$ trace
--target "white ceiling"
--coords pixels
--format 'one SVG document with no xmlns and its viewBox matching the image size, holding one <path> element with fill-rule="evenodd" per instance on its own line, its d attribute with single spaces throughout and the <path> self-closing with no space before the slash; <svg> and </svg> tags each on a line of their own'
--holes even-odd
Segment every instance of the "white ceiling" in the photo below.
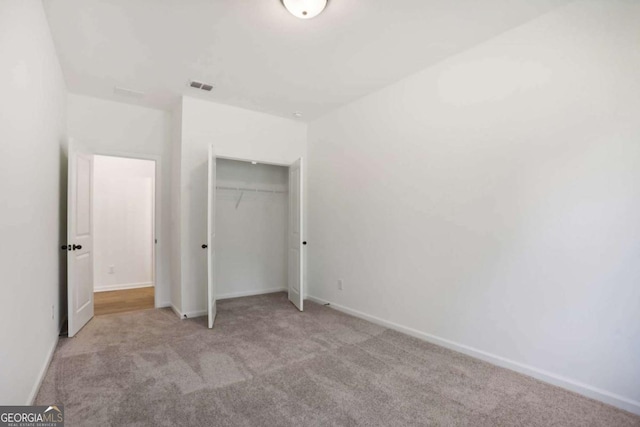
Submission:
<svg viewBox="0 0 640 427">
<path fill-rule="evenodd" d="M 289 14 L 278 0 L 45 0 L 45 7 L 70 92 L 167 109 L 171 109 L 182 94 L 288 117 L 296 110 L 304 114 L 303 120 L 313 119 L 336 107 L 372 92 L 419 70 L 524 23 L 569 1 L 556 0 L 330 0 L 324 13 L 310 20 L 300 20 Z M 190 79 L 213 83 L 216 87 L 210 94 L 186 86 Z M 114 85 L 145 92 L 141 100 L 114 93 Z"/>
</svg>

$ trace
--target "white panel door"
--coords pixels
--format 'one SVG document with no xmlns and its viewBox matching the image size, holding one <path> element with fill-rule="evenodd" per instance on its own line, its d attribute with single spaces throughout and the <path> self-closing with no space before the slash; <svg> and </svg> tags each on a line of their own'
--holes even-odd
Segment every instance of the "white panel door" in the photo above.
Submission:
<svg viewBox="0 0 640 427">
<path fill-rule="evenodd" d="M 68 198 L 67 227 L 68 236 L 67 243 L 68 259 L 68 337 L 74 336 L 94 315 L 93 294 L 94 285 L 93 280 L 93 155 L 76 151 L 70 146 L 69 150 L 68 171 Z"/>
<path fill-rule="evenodd" d="M 301 158 L 290 166 L 289 171 L 289 206 L 288 243 L 289 247 L 288 256 L 288 299 L 301 311 L 303 311 L 303 297 L 304 293 L 303 274 L 303 261 L 302 248 L 304 243 L 302 234 L 303 226 L 303 159 Z"/>
<path fill-rule="evenodd" d="M 209 147 L 208 168 L 208 201 L 207 224 L 207 257 L 208 279 L 208 326 L 212 329 L 216 316 L 216 298 L 215 275 L 215 263 L 216 259 L 215 254 L 215 210 L 216 188 L 216 157 L 212 146 Z"/>
</svg>

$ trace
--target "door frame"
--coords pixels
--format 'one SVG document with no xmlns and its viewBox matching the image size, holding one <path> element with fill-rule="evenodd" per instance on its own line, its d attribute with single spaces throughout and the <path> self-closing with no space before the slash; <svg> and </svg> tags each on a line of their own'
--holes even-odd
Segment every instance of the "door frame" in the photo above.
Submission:
<svg viewBox="0 0 640 427">
<path fill-rule="evenodd" d="M 260 164 L 265 164 L 290 168 L 298 159 L 302 158 L 305 164 L 306 155 L 299 155 L 291 159 L 255 156 L 230 156 L 216 150 L 215 144 L 212 144 L 214 154 L 216 159 L 231 160 L 245 162 L 256 162 Z M 301 254 L 302 258 L 302 278 L 303 282 L 302 291 L 302 299 L 306 299 L 307 291 L 306 286 L 307 280 L 306 269 L 307 261 L 306 250 L 303 250 Z M 301 232 L 303 236 L 302 240 L 305 240 L 306 232 L 305 227 L 307 223 L 306 218 L 306 210 L 305 206 L 306 200 L 306 195 L 307 179 L 304 179 L 302 191 L 303 195 L 302 206 L 301 205 L 302 210 L 303 228 Z M 288 232 L 287 234 L 287 246 L 288 244 Z"/>
<path fill-rule="evenodd" d="M 216 159 L 232 160 L 236 161 L 247 162 L 256 162 L 260 164 L 265 164 L 284 167 L 290 167 L 299 158 L 305 156 L 300 156 L 288 162 L 282 159 L 265 158 L 255 157 L 247 157 L 227 156 L 223 154 L 219 154 L 215 151 L 214 152 Z M 215 147 L 214 145 L 214 151 Z"/>
<path fill-rule="evenodd" d="M 208 168 L 207 179 L 207 250 L 207 305 L 208 327 L 213 328 L 217 311 L 216 282 L 216 248 L 215 244 L 216 228 L 216 211 L 217 161 L 214 147 L 211 143 L 208 150 L 208 159 L 207 164 Z"/>
<path fill-rule="evenodd" d="M 112 150 L 97 149 L 92 151 L 93 156 L 102 156 L 122 158 L 155 161 L 154 192 L 154 206 L 152 218 L 153 224 L 152 249 L 152 279 L 154 286 L 154 308 L 161 308 L 163 302 L 159 301 L 157 288 L 158 284 L 157 280 L 158 274 L 157 270 L 159 264 L 157 246 L 158 232 L 162 224 L 161 211 L 161 190 L 162 186 L 161 177 L 161 156 L 152 154 L 135 153 Z"/>
</svg>

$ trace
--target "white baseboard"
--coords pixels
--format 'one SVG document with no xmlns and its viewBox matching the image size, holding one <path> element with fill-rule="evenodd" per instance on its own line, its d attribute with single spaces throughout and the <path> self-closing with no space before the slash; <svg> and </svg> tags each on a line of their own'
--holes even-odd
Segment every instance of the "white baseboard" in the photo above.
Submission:
<svg viewBox="0 0 640 427">
<path fill-rule="evenodd" d="M 225 294 L 217 296 L 217 300 L 229 299 L 233 298 L 249 296 L 259 295 L 285 291 L 288 289 L 284 288 L 275 288 L 273 289 L 262 290 L 254 291 L 248 291 L 233 293 Z M 179 311 L 172 303 L 171 307 L 178 317 L 182 319 L 189 318 L 193 318 L 208 315 L 207 309 L 190 311 L 184 312 Z"/>
<path fill-rule="evenodd" d="M 323 305 L 330 303 L 329 307 L 345 313 L 423 340 L 485 361 L 498 366 L 502 367 L 533 377 L 537 379 L 597 400 L 636 414 L 640 415 L 640 402 L 577 381 L 540 369 L 493 354 L 462 344 L 388 321 L 317 297 L 307 296 L 309 300 Z"/>
<path fill-rule="evenodd" d="M 192 318 L 203 316 L 208 314 L 208 310 L 198 310 L 194 311 L 182 312 L 178 310 L 176 306 L 170 303 L 170 307 L 175 314 L 181 319 Z"/>
<path fill-rule="evenodd" d="M 37 381 L 34 385 L 28 399 L 28 401 L 24 404 L 29 405 L 34 405 L 35 400 L 38 393 L 46 375 L 48 369 L 51 363 L 54 354 L 58 344 L 59 336 L 56 336 L 52 346 L 48 353 L 47 358 L 38 375 Z"/>
<path fill-rule="evenodd" d="M 154 283 L 144 282 L 143 283 L 139 283 L 119 284 L 102 286 L 98 287 L 94 287 L 94 292 L 103 292 L 121 290 L 140 288 L 153 287 Z"/>
<path fill-rule="evenodd" d="M 217 300 L 221 300 L 242 297 L 260 295 L 285 291 L 288 289 L 281 287 L 279 288 L 275 288 L 263 290 L 258 290 L 238 292 L 223 294 L 216 297 Z"/>
<path fill-rule="evenodd" d="M 182 313 L 178 310 L 176 306 L 172 304 L 170 304 L 170 307 L 174 313 L 178 316 L 178 318 L 182 319 L 183 318 Z"/>
<path fill-rule="evenodd" d="M 208 315 L 208 311 L 206 309 L 204 310 L 196 310 L 187 312 L 183 312 L 181 318 L 193 318 Z"/>
<path fill-rule="evenodd" d="M 178 309 L 175 305 L 171 304 L 170 305 L 170 306 L 174 313 L 181 319 L 193 318 L 203 316 L 208 314 L 208 310 L 198 310 L 183 312 L 179 310 Z"/>
</svg>

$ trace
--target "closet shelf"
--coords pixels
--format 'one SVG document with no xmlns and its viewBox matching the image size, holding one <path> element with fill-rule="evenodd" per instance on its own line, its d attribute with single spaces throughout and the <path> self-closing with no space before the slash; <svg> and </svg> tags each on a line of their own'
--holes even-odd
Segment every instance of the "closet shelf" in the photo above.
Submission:
<svg viewBox="0 0 640 427">
<path fill-rule="evenodd" d="M 265 193 L 284 194 L 288 193 L 288 191 L 276 190 L 261 189 L 255 188 L 240 187 L 220 186 L 216 186 L 216 189 L 225 190 L 241 191 L 261 193 Z"/>
</svg>

